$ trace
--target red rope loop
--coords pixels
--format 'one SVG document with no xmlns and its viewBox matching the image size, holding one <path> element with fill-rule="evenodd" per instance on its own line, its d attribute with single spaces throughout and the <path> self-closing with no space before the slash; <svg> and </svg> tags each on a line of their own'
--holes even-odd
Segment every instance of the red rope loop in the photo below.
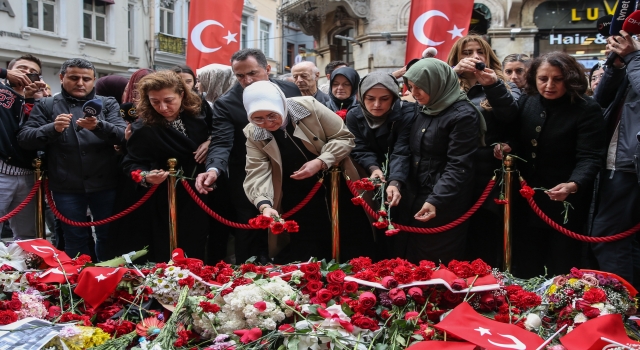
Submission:
<svg viewBox="0 0 640 350">
<path fill-rule="evenodd" d="M 122 212 L 101 220 L 88 222 L 79 222 L 71 220 L 65 217 L 58 211 L 48 186 L 48 180 L 44 182 L 44 183 L 47 200 L 53 214 L 64 223 L 71 226 L 80 227 L 100 226 L 114 221 L 121 218 L 135 210 L 148 200 L 149 197 L 154 194 L 158 187 L 157 185 L 150 187 L 143 197 L 139 199 L 136 203 Z"/>
<path fill-rule="evenodd" d="M 33 198 L 37 192 L 40 186 L 41 182 L 41 180 L 37 180 L 26 198 L 15 208 L 10 212 L 4 216 L 0 217 L 0 223 L 1 223 L 10 219 L 14 216 L 30 203 L 30 202 Z"/>
<path fill-rule="evenodd" d="M 187 192 L 200 208 L 204 210 L 209 215 L 223 224 L 234 228 L 243 229 L 257 229 L 248 224 L 236 223 L 224 218 L 215 212 L 204 203 L 197 195 L 188 182 L 182 181 L 183 186 Z M 285 219 L 293 215 L 306 205 L 318 191 L 322 184 L 322 179 L 315 184 L 307 195 L 299 204 L 281 216 L 284 220 Z"/>
<path fill-rule="evenodd" d="M 571 238 L 581 241 L 591 243 L 608 243 L 626 238 L 640 231 L 640 223 L 625 231 L 611 236 L 601 237 L 591 237 L 576 233 L 561 226 L 550 218 L 538 207 L 533 198 L 525 198 L 534 212 L 547 224 L 559 232 Z M 522 187 L 526 186 L 527 184 L 525 180 L 521 178 L 520 181 Z"/>
<path fill-rule="evenodd" d="M 472 207 L 464 214 L 459 218 L 445 225 L 432 228 L 421 228 L 392 223 L 395 228 L 403 231 L 422 234 L 434 234 L 447 231 L 457 226 L 465 221 L 475 213 L 485 201 L 495 184 L 495 179 L 491 179 L 488 183 L 480 197 Z M 370 207 L 368 203 L 364 202 L 363 206 L 365 210 L 369 215 L 378 220 L 380 216 L 377 212 Z M 347 180 L 348 187 L 354 196 L 360 196 L 352 181 Z"/>
</svg>

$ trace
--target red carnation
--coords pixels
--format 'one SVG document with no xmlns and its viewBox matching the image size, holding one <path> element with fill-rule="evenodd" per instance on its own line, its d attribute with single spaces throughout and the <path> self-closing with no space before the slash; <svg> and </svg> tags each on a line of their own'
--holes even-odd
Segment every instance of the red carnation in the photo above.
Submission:
<svg viewBox="0 0 640 350">
<path fill-rule="evenodd" d="M 288 233 L 292 233 L 299 232 L 299 226 L 296 221 L 290 220 L 284 222 L 284 228 Z"/>
<path fill-rule="evenodd" d="M 389 225 L 387 221 L 385 220 L 380 220 L 373 223 L 373 226 L 378 229 L 386 229 L 388 226 Z"/>
<path fill-rule="evenodd" d="M 270 224 L 269 228 L 270 228 L 272 233 L 276 235 L 280 234 L 280 233 L 284 232 L 285 227 L 283 223 L 279 221 L 274 221 Z"/>
<path fill-rule="evenodd" d="M 199 303 L 199 305 L 203 310 L 205 312 L 210 313 L 214 313 L 214 314 L 220 311 L 221 309 L 219 305 L 212 303 L 204 301 L 203 301 Z"/>
<path fill-rule="evenodd" d="M 141 174 L 142 172 L 143 171 L 139 169 L 131 172 L 131 176 L 134 182 L 139 183 L 142 181 L 143 177 Z"/>
<path fill-rule="evenodd" d="M 601 302 L 605 302 L 607 299 L 606 293 L 601 289 L 599 288 L 591 288 L 591 289 L 583 294 L 583 299 L 587 301 L 591 304 L 599 303 Z"/>
<path fill-rule="evenodd" d="M 490 266 L 480 259 L 477 259 L 472 262 L 471 263 L 471 267 L 475 275 L 477 275 L 481 277 L 485 276 L 491 273 L 492 270 Z"/>
<path fill-rule="evenodd" d="M 423 266 L 419 266 L 413 270 L 412 275 L 413 280 L 418 281 L 425 281 L 430 279 L 432 274 L 432 270 L 429 268 Z"/>
<path fill-rule="evenodd" d="M 249 220 L 249 225 L 257 229 L 265 229 L 269 228 L 269 227 L 273 221 L 273 218 L 260 215 L 255 218 Z"/>
<path fill-rule="evenodd" d="M 494 198 L 494 202 L 499 205 L 505 205 L 509 203 L 508 200 L 504 199 Z"/>
<path fill-rule="evenodd" d="M 361 205 L 365 203 L 364 199 L 363 198 L 358 196 L 351 199 L 351 200 L 354 205 Z"/>
<path fill-rule="evenodd" d="M 192 288 L 195 282 L 195 280 L 192 276 L 188 276 L 188 277 L 178 280 L 179 287 L 180 286 L 188 286 L 188 288 Z"/>
<path fill-rule="evenodd" d="M 385 210 L 380 210 L 378 211 L 378 215 L 379 215 L 383 217 L 387 217 L 388 214 L 387 213 Z"/>
<path fill-rule="evenodd" d="M 519 191 L 523 198 L 524 197 L 525 199 L 529 199 L 533 197 L 535 193 L 535 192 L 531 187 L 524 185 L 526 186 L 522 186 L 522 187 Z"/>
<path fill-rule="evenodd" d="M 390 229 L 385 231 L 385 235 L 389 237 L 393 236 L 399 233 L 400 233 L 401 230 L 400 229 L 396 229 L 394 228 L 395 229 Z"/>
<path fill-rule="evenodd" d="M 17 314 L 13 311 L 6 310 L 1 312 L 0 313 L 0 325 L 6 325 L 17 321 L 19 319 L 18 318 Z"/>
<path fill-rule="evenodd" d="M 336 110 L 336 114 L 344 121 L 346 120 L 347 113 L 347 109 L 342 109 L 337 111 Z"/>
</svg>

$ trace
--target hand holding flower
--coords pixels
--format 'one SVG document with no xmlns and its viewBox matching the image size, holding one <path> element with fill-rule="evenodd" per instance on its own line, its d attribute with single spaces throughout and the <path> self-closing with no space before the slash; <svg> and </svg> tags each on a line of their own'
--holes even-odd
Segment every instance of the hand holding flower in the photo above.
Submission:
<svg viewBox="0 0 640 350">
<path fill-rule="evenodd" d="M 546 192 L 551 200 L 556 201 L 563 201 L 567 198 L 569 194 L 576 193 L 579 187 L 573 182 L 568 183 L 563 183 L 559 184 L 552 188 L 547 191 Z"/>
<path fill-rule="evenodd" d="M 149 184 L 156 185 L 162 183 L 169 176 L 169 172 L 159 169 L 161 170 L 151 170 L 145 177 L 146 182 Z"/>
</svg>

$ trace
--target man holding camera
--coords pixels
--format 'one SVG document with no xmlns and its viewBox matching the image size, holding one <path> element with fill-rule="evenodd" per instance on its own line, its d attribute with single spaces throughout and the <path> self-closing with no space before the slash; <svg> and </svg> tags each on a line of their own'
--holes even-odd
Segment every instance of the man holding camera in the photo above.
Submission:
<svg viewBox="0 0 640 350">
<path fill-rule="evenodd" d="M 24 55 L 10 62 L 8 70 L 0 69 L 0 79 L 5 79 L 5 83 L 0 85 L 0 216 L 4 216 L 19 205 L 28 195 L 34 184 L 32 162 L 36 155 L 35 151 L 27 151 L 19 146 L 16 137 L 21 124 L 28 118 L 34 102 L 34 95 L 45 87 L 45 83 L 38 80 L 41 73 L 41 63 L 39 59 L 31 55 Z M 36 236 L 34 221 L 35 215 L 35 201 L 31 201 L 28 205 L 8 221 L 15 239 L 30 239 Z M 2 229 L 4 222 L 0 222 L 0 232 Z"/>
<path fill-rule="evenodd" d="M 62 92 L 54 97 L 43 98 L 35 105 L 30 117 L 21 129 L 18 135 L 20 145 L 28 149 L 46 149 L 49 184 L 56 206 L 63 216 L 74 221 L 86 221 L 87 208 L 89 208 L 95 221 L 107 218 L 111 215 L 116 192 L 117 173 L 118 169 L 114 146 L 123 144 L 126 124 L 119 114 L 119 106 L 114 98 L 95 95 L 95 69 L 92 63 L 84 59 L 75 58 L 63 62 L 60 72 L 60 78 L 62 85 Z M 71 226 L 63 223 L 65 246 L 65 252 L 70 256 L 81 254 L 93 255 L 89 248 L 90 238 L 85 228 Z M 108 225 L 95 226 L 95 254 L 99 262 L 108 259 L 107 245 Z M 102 104 L 102 110 L 97 112 L 95 116 L 85 115 L 83 106 L 90 101 L 94 104 Z"/>
</svg>

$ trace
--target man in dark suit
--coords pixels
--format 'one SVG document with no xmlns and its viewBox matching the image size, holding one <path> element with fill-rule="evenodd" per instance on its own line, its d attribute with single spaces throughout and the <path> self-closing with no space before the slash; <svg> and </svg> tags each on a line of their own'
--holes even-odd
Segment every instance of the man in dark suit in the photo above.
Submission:
<svg viewBox="0 0 640 350">
<path fill-rule="evenodd" d="M 227 185 L 230 193 L 229 201 L 236 213 L 236 221 L 243 223 L 260 214 L 255 206 L 247 199 L 243 186 L 245 175 L 246 151 L 246 139 L 243 133 L 243 129 L 249 122 L 243 103 L 242 95 L 245 88 L 255 82 L 269 80 L 278 85 L 286 97 L 302 96 L 296 84 L 279 80 L 269 79 L 271 68 L 267 63 L 264 53 L 257 49 L 243 49 L 234 53 L 231 59 L 232 69 L 238 81 L 230 90 L 219 98 L 214 104 L 214 108 L 212 139 L 209 147 L 206 165 L 207 171 L 198 175 L 196 181 L 196 187 L 199 192 L 205 194 L 213 190 L 213 185 L 222 174 L 226 174 Z M 267 235 L 265 230 L 243 230 L 237 229 L 235 236 L 235 254 L 237 263 L 241 263 L 253 256 L 258 256 L 260 260 L 267 260 Z"/>
</svg>

